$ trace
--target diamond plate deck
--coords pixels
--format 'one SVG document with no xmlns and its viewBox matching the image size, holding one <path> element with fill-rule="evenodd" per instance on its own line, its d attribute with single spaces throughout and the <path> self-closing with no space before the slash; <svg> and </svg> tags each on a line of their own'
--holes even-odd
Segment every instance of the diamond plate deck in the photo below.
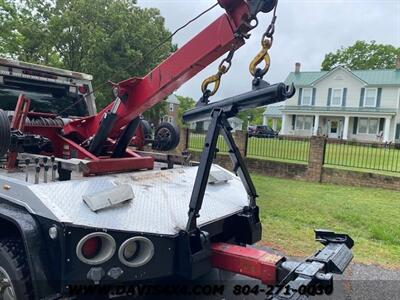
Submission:
<svg viewBox="0 0 400 300">
<path fill-rule="evenodd" d="M 187 214 L 193 186 L 198 167 L 183 167 L 179 166 L 174 169 L 119 174 L 107 176 L 35 185 L 28 184 L 28 187 L 39 200 L 62 222 L 72 223 L 76 225 L 108 229 L 172 235 L 185 228 L 188 218 Z M 232 174 L 234 179 L 226 183 L 217 185 L 207 185 L 203 206 L 198 221 L 198 225 L 203 225 L 239 212 L 243 207 L 248 205 L 248 198 L 240 179 Z M 120 184 L 127 184 L 131 185 L 135 195 L 135 199 L 112 208 L 96 212 L 91 211 L 83 201 L 82 196 L 89 193 L 99 192 Z M 218 166 L 214 165 L 211 170 L 225 170 Z"/>
</svg>

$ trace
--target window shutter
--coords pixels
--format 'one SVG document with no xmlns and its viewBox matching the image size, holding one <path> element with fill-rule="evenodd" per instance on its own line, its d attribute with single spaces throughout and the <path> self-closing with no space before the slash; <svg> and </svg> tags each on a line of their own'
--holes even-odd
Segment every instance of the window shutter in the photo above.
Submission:
<svg viewBox="0 0 400 300">
<path fill-rule="evenodd" d="M 364 102 L 365 88 L 362 88 L 361 90 L 360 97 L 360 101 L 359 106 L 362 107 L 364 106 Z"/>
<path fill-rule="evenodd" d="M 380 132 L 384 130 L 385 119 L 384 118 L 380 118 L 379 128 L 379 132 Z"/>
<path fill-rule="evenodd" d="M 332 88 L 329 88 L 328 93 L 327 106 L 330 106 L 331 104 L 332 90 Z"/>
<path fill-rule="evenodd" d="M 396 129 L 397 127 L 396 132 L 396 140 L 399 139 L 400 139 L 400 124 L 397 124 Z"/>
<path fill-rule="evenodd" d="M 353 134 L 357 134 L 358 122 L 358 117 L 356 117 L 354 118 L 353 129 Z"/>
<path fill-rule="evenodd" d="M 298 100 L 298 104 L 300 107 L 302 99 L 302 95 L 303 89 L 301 88 L 299 88 Z"/>
<path fill-rule="evenodd" d="M 343 90 L 343 94 L 342 105 L 344 108 L 346 105 L 347 92 L 347 88 L 344 88 Z"/>
<path fill-rule="evenodd" d="M 377 96 L 376 107 L 379 108 L 381 104 L 382 88 L 378 88 Z"/>
<path fill-rule="evenodd" d="M 296 115 L 292 115 L 292 129 L 294 130 L 295 129 Z"/>
<path fill-rule="evenodd" d="M 315 106 L 316 94 L 316 88 L 313 88 L 312 95 L 312 105 Z"/>
</svg>

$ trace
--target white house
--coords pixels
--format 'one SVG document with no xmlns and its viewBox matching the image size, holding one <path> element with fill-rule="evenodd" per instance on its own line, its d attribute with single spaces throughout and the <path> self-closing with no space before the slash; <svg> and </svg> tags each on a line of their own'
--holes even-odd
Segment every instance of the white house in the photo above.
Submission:
<svg viewBox="0 0 400 300">
<path fill-rule="evenodd" d="M 180 102 L 176 95 L 172 94 L 166 99 L 167 105 L 167 111 L 165 115 L 161 117 L 160 122 L 168 122 L 172 124 L 177 124 L 178 113 Z"/>
<path fill-rule="evenodd" d="M 300 72 L 300 63 L 297 63 L 295 72 L 290 73 L 286 80 L 287 84 L 294 83 L 297 90 L 293 98 L 286 100 L 282 110 L 282 135 L 296 135 L 300 136 L 323 135 L 333 138 L 348 140 L 393 142 L 400 141 L 400 57 L 396 65 L 396 69 L 374 70 L 362 70 L 352 71 L 342 67 L 337 67 L 330 71 L 306 72 Z"/>
</svg>

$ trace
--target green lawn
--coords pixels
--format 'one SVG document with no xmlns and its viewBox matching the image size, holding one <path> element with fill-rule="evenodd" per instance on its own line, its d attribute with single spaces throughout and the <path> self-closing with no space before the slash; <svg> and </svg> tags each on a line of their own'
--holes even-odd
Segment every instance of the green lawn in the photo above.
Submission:
<svg viewBox="0 0 400 300">
<path fill-rule="evenodd" d="M 358 188 L 324 184 L 311 183 L 253 175 L 254 180 L 259 196 L 260 213 L 263 226 L 263 239 L 262 243 L 283 250 L 286 255 L 299 256 L 306 256 L 322 246 L 315 242 L 313 229 L 322 228 L 350 234 L 355 241 L 354 253 L 356 262 L 381 265 L 387 267 L 400 267 L 400 193 L 395 191 L 367 188 Z"/>
</svg>

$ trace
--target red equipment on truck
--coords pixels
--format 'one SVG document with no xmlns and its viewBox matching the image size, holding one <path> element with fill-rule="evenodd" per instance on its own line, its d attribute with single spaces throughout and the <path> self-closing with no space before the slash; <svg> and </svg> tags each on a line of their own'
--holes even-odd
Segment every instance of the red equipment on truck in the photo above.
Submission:
<svg viewBox="0 0 400 300">
<path fill-rule="evenodd" d="M 218 0 L 219 4 L 226 12 L 143 78 L 130 78 L 112 86 L 114 102 L 96 114 L 89 75 L 0 59 L 0 92 L 3 88 L 7 95 L 20 91 L 30 91 L 27 96 L 21 95 L 16 102 L 15 111 L 6 113 L 0 109 L 0 157 L 3 168 L 0 172 L 0 295 L 12 299 L 56 299 L 66 296 L 77 283 L 98 285 L 140 283 L 159 281 L 169 278 L 192 280 L 207 274 L 213 267 L 256 278 L 276 287 L 269 297 L 275 299 L 300 299 L 310 288 L 332 286 L 332 273 L 342 274 L 351 261 L 353 241 L 349 236 L 322 230 L 316 231 L 316 239 L 326 246 L 303 262 L 295 262 L 246 246 L 261 241 L 261 229 L 256 191 L 243 159 L 233 139 L 227 119 L 241 111 L 282 101 L 293 96 L 295 89 L 282 83 L 271 85 L 262 80 L 270 64 L 268 51 L 272 45 L 275 27 L 277 0 Z M 217 74 L 205 80 L 202 86 L 203 95 L 196 107 L 183 115 L 184 122 L 192 122 L 212 117 L 199 165 L 172 168 L 168 157 L 168 170 L 154 160 L 163 155 L 149 154 L 145 156 L 127 148 L 132 142 L 140 147 L 146 143 L 141 114 L 159 102 L 226 52 L 230 52 L 219 66 Z M 262 49 L 249 66 L 253 77 L 253 91 L 217 102 L 208 102 L 218 89 L 221 78 L 230 68 L 235 51 L 242 46 L 258 23 L 257 14 L 273 11 L 275 16 L 262 38 Z M 158 129 L 152 142 L 155 149 L 170 150 L 178 145 L 177 131 L 170 125 Z M 226 141 L 234 168 L 234 174 L 212 164 L 220 132 Z M 79 98 L 61 111 L 79 107 L 89 115 L 77 109 L 67 117 L 41 108 L 47 102 L 56 107 L 73 97 Z M 40 110 L 31 110 L 32 104 Z"/>
</svg>

